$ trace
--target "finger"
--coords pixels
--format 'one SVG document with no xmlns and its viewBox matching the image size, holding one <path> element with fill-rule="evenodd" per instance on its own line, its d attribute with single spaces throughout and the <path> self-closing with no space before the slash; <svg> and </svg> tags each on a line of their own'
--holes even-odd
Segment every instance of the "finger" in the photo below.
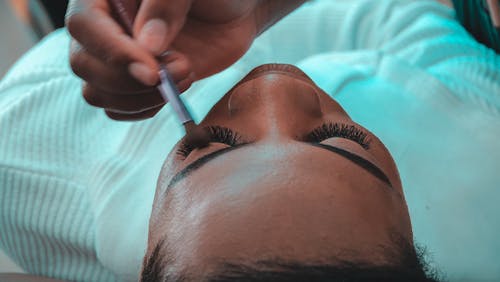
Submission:
<svg viewBox="0 0 500 282">
<path fill-rule="evenodd" d="M 196 78 L 194 74 L 195 73 L 191 73 L 187 78 L 177 83 L 177 87 L 180 92 L 182 93 L 186 91 L 190 88 L 192 84 L 196 79 Z"/>
<path fill-rule="evenodd" d="M 125 121 L 135 121 L 147 119 L 152 117 L 156 115 L 161 109 L 165 105 L 161 104 L 163 105 L 154 106 L 148 109 L 143 110 L 138 112 L 127 112 L 115 109 L 105 109 L 106 115 L 112 119 L 116 120 Z M 185 79 L 178 83 L 178 87 L 182 93 L 183 92 L 188 89 L 191 85 L 195 78 L 193 74 L 192 74 Z M 92 102 L 94 101 L 89 101 Z"/>
<path fill-rule="evenodd" d="M 230 66 L 243 56 L 250 47 L 253 40 L 253 36 L 241 36 L 241 34 L 254 34 L 254 28 L 250 24 L 231 29 L 212 27 L 204 31 L 203 38 L 194 38 L 188 33 L 179 33 L 172 45 L 179 52 L 188 55 L 192 64 L 191 69 L 196 73 L 198 80 L 207 77 L 223 70 Z M 185 29 L 190 29 L 195 28 L 191 25 L 186 25 Z M 238 37 L 238 41 L 233 39 Z M 196 52 L 191 51 L 196 49 Z"/>
<path fill-rule="evenodd" d="M 107 65 L 118 66 L 128 66 L 135 62 L 135 66 L 139 65 L 142 68 L 129 68 L 130 73 L 146 85 L 154 85 L 158 80 L 158 65 L 155 59 L 147 50 L 143 48 L 125 32 L 121 26 L 111 16 L 108 5 L 101 4 L 83 8 L 74 8 L 72 12 L 68 12 L 66 23 L 69 32 L 87 51 Z M 94 1 L 99 3 L 108 1 Z"/>
<path fill-rule="evenodd" d="M 149 50 L 157 57 L 167 50 L 171 43 L 183 26 L 190 8 L 192 0 L 166 0 L 162 1 L 154 0 L 144 0 L 141 4 L 134 25 L 134 36 L 138 41 L 140 45 Z"/>
<path fill-rule="evenodd" d="M 140 92 L 150 92 L 156 89 L 150 86 L 145 85 L 131 76 L 128 72 L 126 68 L 109 66 L 105 64 L 87 52 L 76 42 L 72 42 L 71 49 L 70 64 L 76 75 L 80 77 L 94 87 L 101 89 L 107 92 L 122 94 L 136 94 Z M 177 56 L 168 60 L 166 66 L 174 81 L 177 82 L 186 79 L 190 73 L 190 64 L 185 56 Z"/>
<path fill-rule="evenodd" d="M 114 120 L 125 121 L 136 121 L 148 119 L 153 117 L 161 110 L 161 106 L 139 113 L 131 114 L 126 114 L 114 112 L 109 110 L 105 110 L 106 115 L 110 118 Z"/>
<path fill-rule="evenodd" d="M 71 44 L 70 66 L 75 74 L 90 84 L 109 92 L 118 92 L 124 94 L 152 91 L 155 87 L 145 85 L 141 82 L 131 76 L 126 67 L 115 67 L 107 65 L 100 60 L 93 56 L 85 50 L 74 40 Z"/>
<path fill-rule="evenodd" d="M 82 94 L 87 103 L 93 106 L 102 108 L 120 113 L 133 114 L 139 113 L 159 106 L 163 106 L 165 102 L 157 90 L 146 93 L 141 93 L 133 95 L 116 95 L 93 87 L 87 83 L 84 84 Z"/>
<path fill-rule="evenodd" d="M 167 70 L 172 77 L 176 84 L 177 89 L 182 93 L 186 91 L 197 79 L 196 74 L 192 70 L 192 66 L 191 62 L 188 57 L 181 53 L 176 51 L 169 51 L 167 55 L 161 57 L 162 63 L 166 65 Z"/>
<path fill-rule="evenodd" d="M 161 57 L 161 61 L 166 67 L 170 75 L 171 75 L 175 82 L 178 82 L 185 79 L 191 74 L 192 70 L 192 65 L 190 59 L 186 56 L 179 52 L 175 51 L 169 51 L 167 55 Z"/>
</svg>

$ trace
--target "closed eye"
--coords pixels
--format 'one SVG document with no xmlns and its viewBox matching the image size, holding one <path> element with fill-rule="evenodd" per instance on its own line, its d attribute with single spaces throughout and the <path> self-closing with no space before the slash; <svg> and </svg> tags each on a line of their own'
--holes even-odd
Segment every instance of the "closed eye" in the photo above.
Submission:
<svg viewBox="0 0 500 282">
<path fill-rule="evenodd" d="M 221 143 L 233 147 L 237 145 L 241 145 L 243 142 L 240 134 L 228 128 L 219 126 L 209 126 L 204 128 L 208 133 L 210 143 Z M 195 149 L 192 145 L 184 141 L 183 141 L 180 146 L 176 153 L 181 156 L 185 158 Z"/>
<path fill-rule="evenodd" d="M 355 126 L 341 123 L 326 123 L 313 130 L 311 133 L 310 133 L 305 136 L 305 141 L 315 143 L 319 143 L 327 139 L 336 137 L 348 139 L 357 143 L 367 150 L 370 148 L 371 139 L 368 137 L 368 133 L 359 128 Z"/>
<path fill-rule="evenodd" d="M 330 138 L 343 138 L 348 139 L 357 143 L 365 149 L 369 150 L 371 141 L 366 132 L 356 126 L 340 123 L 332 122 L 330 123 L 326 123 L 316 128 L 304 137 L 304 141 L 312 143 L 319 143 Z M 232 147 L 246 143 L 242 139 L 240 134 L 226 127 L 216 126 L 209 126 L 204 128 L 209 134 L 210 143 L 218 143 L 225 144 Z M 195 148 L 190 144 L 184 141 L 183 140 L 176 153 L 184 158 L 186 158 Z"/>
</svg>

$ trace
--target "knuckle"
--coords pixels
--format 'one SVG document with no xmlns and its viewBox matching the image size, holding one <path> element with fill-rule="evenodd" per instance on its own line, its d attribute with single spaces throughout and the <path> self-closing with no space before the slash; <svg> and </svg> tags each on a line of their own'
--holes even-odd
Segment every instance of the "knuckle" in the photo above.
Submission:
<svg viewBox="0 0 500 282">
<path fill-rule="evenodd" d="M 191 66 L 189 64 L 185 63 L 184 64 L 180 64 L 178 71 L 178 72 L 181 76 L 182 77 L 186 77 L 190 74 L 191 70 Z"/>
<path fill-rule="evenodd" d="M 121 50 L 112 49 L 108 49 L 105 51 L 103 51 L 104 55 L 104 61 L 106 64 L 115 65 L 123 65 L 129 62 L 130 60 L 128 54 Z"/>
<path fill-rule="evenodd" d="M 73 35 L 73 32 L 79 29 L 81 25 L 81 17 L 85 14 L 86 8 L 86 1 L 84 0 L 70 0 L 68 4 L 68 5 L 65 16 L 65 23 L 67 27 L 69 32 Z"/>
<path fill-rule="evenodd" d="M 70 61 L 69 59 L 70 66 L 73 71 L 77 76 L 82 77 L 84 76 L 84 69 L 86 65 L 85 59 L 83 54 L 80 52 L 72 52 L 70 55 Z"/>
<path fill-rule="evenodd" d="M 89 105 L 102 108 L 104 106 L 102 103 L 102 99 L 100 99 L 100 97 L 99 93 L 92 88 L 87 85 L 89 84 L 85 84 L 83 88 L 82 95 L 85 100 Z"/>
<path fill-rule="evenodd" d="M 72 37 L 78 38 L 80 34 L 85 27 L 85 25 L 82 19 L 83 15 L 79 12 L 77 13 L 73 13 L 69 15 L 65 18 L 65 24 L 69 33 L 70 33 Z"/>
<path fill-rule="evenodd" d="M 126 36 L 122 36 L 118 35 L 113 41 L 109 41 L 103 42 L 100 48 L 100 53 L 103 54 L 103 59 L 106 63 L 114 65 L 124 65 L 132 61 L 132 55 L 128 53 L 126 45 L 129 44 L 129 38 Z"/>
</svg>

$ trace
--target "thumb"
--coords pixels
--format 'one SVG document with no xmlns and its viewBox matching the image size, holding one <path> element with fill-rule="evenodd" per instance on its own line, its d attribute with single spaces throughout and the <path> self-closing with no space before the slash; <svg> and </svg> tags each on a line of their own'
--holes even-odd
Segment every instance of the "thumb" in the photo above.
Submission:
<svg viewBox="0 0 500 282">
<path fill-rule="evenodd" d="M 141 4 L 134 23 L 134 36 L 140 45 L 149 50 L 155 55 L 159 56 L 168 49 L 169 46 L 183 26 L 190 8 L 192 0 L 144 0 Z"/>
</svg>

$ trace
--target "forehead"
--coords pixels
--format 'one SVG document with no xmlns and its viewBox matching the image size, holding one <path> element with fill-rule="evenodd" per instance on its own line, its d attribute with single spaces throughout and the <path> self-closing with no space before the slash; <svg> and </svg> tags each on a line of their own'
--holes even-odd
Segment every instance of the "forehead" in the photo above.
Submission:
<svg viewBox="0 0 500 282">
<path fill-rule="evenodd" d="M 205 254 L 228 256 L 244 249 L 250 252 L 259 252 L 276 248 L 276 254 L 286 249 L 282 242 L 285 237 L 291 242 L 304 242 L 299 246 L 307 246 L 290 255 L 304 254 L 307 250 L 315 255 L 325 250 L 324 242 L 316 237 L 323 234 L 332 240 L 345 242 L 355 228 L 357 234 L 382 234 L 389 225 L 395 225 L 397 218 L 388 216 L 375 220 L 382 213 L 389 213 L 399 208 L 399 199 L 372 176 L 342 157 L 326 153 L 317 148 L 299 144 L 284 144 L 277 146 L 263 143 L 233 151 L 214 159 L 172 187 L 159 210 L 164 213 L 152 223 L 160 230 L 167 230 L 167 236 L 174 244 L 195 250 L 205 250 Z M 310 244 L 318 244 L 313 249 Z M 229 246 L 230 241 L 234 243 L 233 247 Z M 315 230 L 312 235 L 310 230 Z"/>
<path fill-rule="evenodd" d="M 290 185 L 317 186 L 333 186 L 338 187 L 345 186 L 368 187 L 378 184 L 378 180 L 366 171 L 350 161 L 339 155 L 298 142 L 279 143 L 265 142 L 260 142 L 224 154 L 215 158 L 203 165 L 175 184 L 162 194 L 172 197 L 195 197 L 201 201 L 206 197 L 212 197 L 213 195 L 242 192 L 246 189 L 256 191 L 255 187 L 270 187 L 277 190 Z M 168 196 L 163 198 L 168 201 Z M 385 186 L 383 189 L 388 190 Z"/>
</svg>

